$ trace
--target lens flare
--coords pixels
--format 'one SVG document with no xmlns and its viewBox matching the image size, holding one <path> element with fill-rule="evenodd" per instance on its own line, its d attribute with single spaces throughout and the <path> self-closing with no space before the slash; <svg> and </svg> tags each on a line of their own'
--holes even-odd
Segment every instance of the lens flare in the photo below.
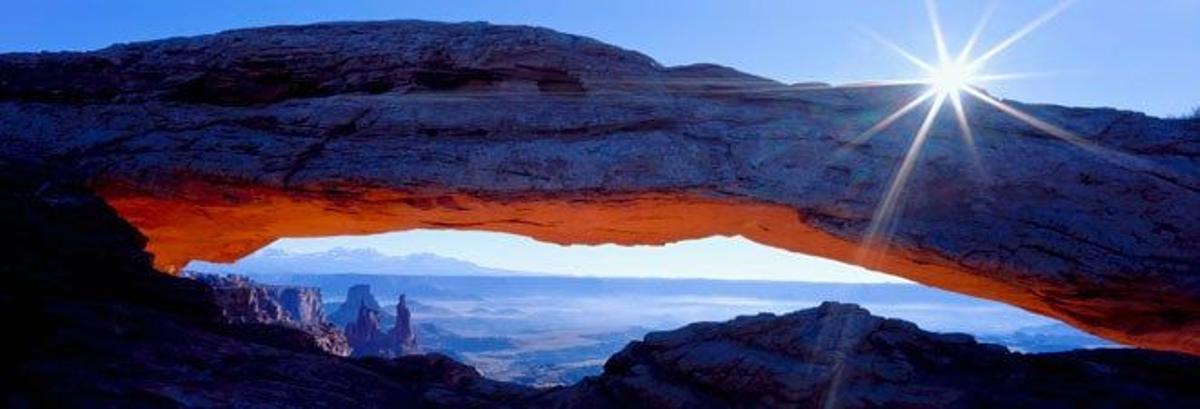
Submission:
<svg viewBox="0 0 1200 409">
<path fill-rule="evenodd" d="M 972 79 L 972 73 L 968 66 L 955 62 L 948 62 L 939 66 L 930 76 L 928 80 L 930 84 L 937 93 L 945 95 L 952 93 L 957 93 L 967 86 L 968 86 Z"/>
<path fill-rule="evenodd" d="M 1047 134 L 1090 151 L 1096 151 L 1100 148 L 1069 132 L 1014 108 L 978 89 L 975 84 L 1028 77 L 1028 74 L 997 74 L 984 72 L 984 64 L 1065 10 L 1075 0 L 1064 0 L 973 59 L 971 55 L 986 24 L 998 3 L 994 3 L 986 9 L 961 51 L 952 55 L 947 48 L 936 6 L 933 0 L 926 0 L 925 5 L 937 51 L 936 63 L 922 59 L 874 32 L 867 31 L 869 35 L 921 69 L 926 77 L 916 82 L 927 85 L 929 89 L 883 119 L 855 138 L 851 144 L 861 144 L 929 100 L 933 101 L 880 202 L 877 207 L 862 243 L 863 256 L 872 251 L 884 251 L 896 221 L 897 208 L 900 203 L 904 187 L 915 165 L 921 149 L 929 135 L 940 111 L 949 103 L 972 160 L 980 173 L 984 174 L 964 103 L 964 96 L 975 98 Z M 905 85 L 911 82 L 897 82 Z"/>
</svg>

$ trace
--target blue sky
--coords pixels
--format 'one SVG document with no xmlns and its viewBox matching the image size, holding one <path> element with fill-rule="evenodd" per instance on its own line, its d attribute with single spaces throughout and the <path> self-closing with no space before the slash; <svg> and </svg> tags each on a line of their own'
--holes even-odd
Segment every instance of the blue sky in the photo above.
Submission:
<svg viewBox="0 0 1200 409">
<path fill-rule="evenodd" d="M 919 74 L 913 66 L 862 32 L 866 27 L 928 59 L 935 54 L 929 25 L 920 0 L 767 1 L 663 0 L 553 1 L 549 0 L 325 1 L 289 0 L 142 1 L 122 0 L 84 1 L 9 1 L 0 17 L 0 51 L 85 50 L 122 42 L 207 33 L 233 28 L 339 20 L 417 19 L 539 25 L 591 37 L 645 53 L 667 65 L 712 62 L 786 82 L 817 81 L 840 83 L 879 79 L 911 78 Z M 988 85 L 989 92 L 1006 98 L 1080 106 L 1106 106 L 1142 111 L 1161 116 L 1183 114 L 1200 105 L 1200 5 L 1200 0 L 1080 0 L 1064 13 L 988 63 L 988 72 L 1053 72 L 1052 76 Z M 653 249 L 607 246 L 566 248 L 499 233 L 419 232 L 368 237 L 286 240 L 275 246 L 300 251 L 315 251 L 335 246 L 374 247 L 394 255 L 425 251 L 463 258 L 496 267 L 578 274 L 743 277 L 837 281 L 878 281 L 880 276 L 848 266 L 762 247 L 741 239 L 709 239 Z M 986 48 L 1055 5 L 1057 0 L 1002 1 L 980 43 Z M 959 48 L 990 1 L 939 1 L 944 28 L 951 48 Z"/>
</svg>

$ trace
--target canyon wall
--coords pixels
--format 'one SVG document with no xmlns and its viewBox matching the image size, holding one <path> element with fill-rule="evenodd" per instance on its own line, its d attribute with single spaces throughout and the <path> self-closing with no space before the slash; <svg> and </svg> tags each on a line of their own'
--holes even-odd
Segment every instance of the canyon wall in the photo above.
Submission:
<svg viewBox="0 0 1200 409">
<path fill-rule="evenodd" d="M 214 302 L 220 309 L 224 320 L 231 324 L 256 324 L 279 325 L 295 328 L 310 334 L 318 347 L 332 355 L 347 356 L 352 352 L 346 338 L 339 329 L 325 318 L 319 289 L 310 287 L 296 287 L 258 284 L 245 277 L 232 275 L 224 276 L 209 274 L 192 274 L 195 279 L 211 288 Z"/>
<path fill-rule="evenodd" d="M 881 241 L 868 247 L 867 233 L 921 118 L 913 113 L 866 140 L 858 136 L 923 90 L 915 87 L 789 86 L 710 64 L 666 68 L 646 56 L 585 38 L 529 27 L 399 21 L 275 27 L 122 45 L 87 53 L 5 54 L 0 59 L 0 159 L 84 174 L 109 204 L 147 236 L 157 267 L 173 272 L 190 260 L 232 261 L 280 237 L 362 234 L 422 228 L 505 231 L 557 243 L 657 244 L 712 235 L 741 235 L 766 245 L 851 263 L 945 289 L 1013 304 L 1130 345 L 1200 353 L 1200 120 L 1154 118 L 1128 111 L 1005 103 L 1062 129 L 1078 139 L 1056 137 L 982 103 L 966 104 L 976 143 L 967 145 L 951 118 L 934 124 Z"/>
</svg>

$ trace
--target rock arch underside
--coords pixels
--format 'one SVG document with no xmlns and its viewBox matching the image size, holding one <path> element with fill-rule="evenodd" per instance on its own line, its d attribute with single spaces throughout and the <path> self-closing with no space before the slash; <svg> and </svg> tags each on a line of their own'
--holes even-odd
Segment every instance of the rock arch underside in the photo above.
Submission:
<svg viewBox="0 0 1200 409">
<path fill-rule="evenodd" d="M 232 261 L 282 237 L 377 233 L 417 228 L 473 229 L 512 232 L 555 243 L 658 244 L 713 235 L 740 235 L 767 245 L 851 263 L 953 291 L 1012 304 L 1130 345 L 1200 354 L 1200 120 L 1154 118 L 1135 112 L 1005 102 L 1087 140 L 1083 147 L 1046 134 L 987 105 L 967 103 L 980 161 L 976 165 L 952 118 L 936 123 L 909 179 L 886 248 L 864 252 L 862 244 L 877 207 L 911 141 L 922 115 L 912 113 L 863 143 L 850 142 L 923 89 L 912 87 L 831 87 L 819 84 L 786 85 L 714 65 L 665 67 L 640 54 L 581 37 L 528 27 L 403 21 L 275 27 L 122 45 L 87 53 L 6 54 L 0 57 L 0 160 L 26 162 L 87 177 L 93 189 L 146 236 L 159 268 L 170 273 L 190 260 Z"/>
</svg>

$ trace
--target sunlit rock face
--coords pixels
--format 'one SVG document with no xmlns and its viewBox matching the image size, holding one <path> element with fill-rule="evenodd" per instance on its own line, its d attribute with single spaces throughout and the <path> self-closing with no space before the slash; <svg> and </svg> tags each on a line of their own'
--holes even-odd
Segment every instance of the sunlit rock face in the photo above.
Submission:
<svg viewBox="0 0 1200 409">
<path fill-rule="evenodd" d="M 1057 318 L 1102 336 L 1139 346 L 1200 353 L 1200 123 L 1194 120 L 1163 120 L 1132 112 L 1011 103 L 1023 110 L 1076 134 L 1103 149 L 1084 149 L 1045 134 L 990 107 L 967 104 L 981 161 L 978 167 L 950 119 L 935 124 L 906 187 L 887 248 L 864 255 L 860 245 L 921 116 L 911 114 L 861 145 L 848 142 L 922 90 L 910 88 L 837 88 L 785 85 L 715 66 L 663 67 L 646 56 L 580 37 L 527 27 L 415 22 L 377 22 L 265 28 L 118 46 L 90 53 L 7 54 L 0 59 L 0 159 L 82 172 L 91 178 L 93 188 L 147 236 L 158 267 L 171 272 L 192 259 L 231 261 L 280 237 L 371 233 L 418 228 L 460 228 L 511 232 L 557 243 L 655 244 L 714 235 L 741 235 L 771 246 L 852 263 L 946 289 L 1002 301 Z"/>
</svg>

